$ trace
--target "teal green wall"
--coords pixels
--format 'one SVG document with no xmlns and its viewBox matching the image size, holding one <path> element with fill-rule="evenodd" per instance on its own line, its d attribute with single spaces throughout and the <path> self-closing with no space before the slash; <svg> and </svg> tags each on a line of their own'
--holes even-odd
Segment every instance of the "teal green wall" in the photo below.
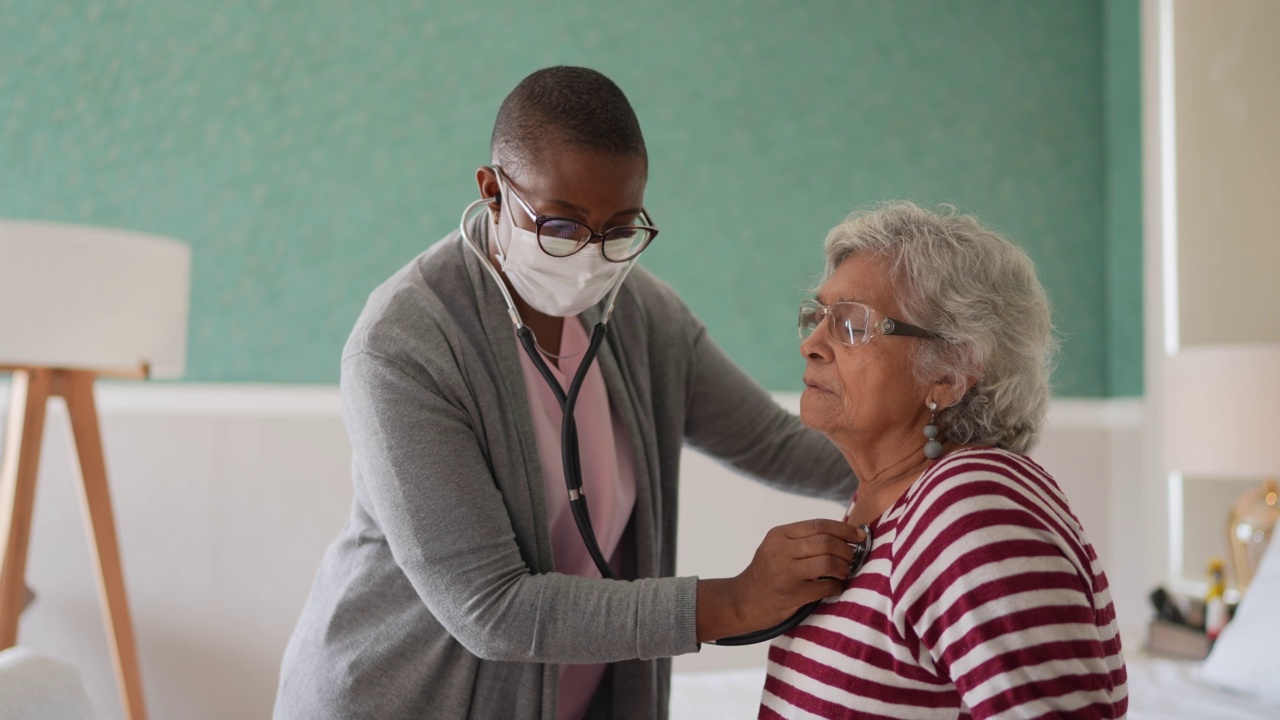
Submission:
<svg viewBox="0 0 1280 720">
<path fill-rule="evenodd" d="M 1104 222 L 1106 244 L 1107 394 L 1115 396 L 1141 395 L 1143 390 L 1143 351 L 1142 172 L 1141 160 L 1142 136 L 1139 0 L 1106 0 L 1104 7 L 1105 118 L 1106 202 Z"/>
<path fill-rule="evenodd" d="M 500 99 L 530 70 L 555 63 L 589 64 L 616 79 L 637 108 L 652 154 L 647 204 L 664 232 L 643 262 L 675 285 L 730 353 L 770 389 L 799 390 L 800 368 L 793 310 L 820 267 L 824 232 L 855 207 L 886 197 L 952 202 L 1000 228 L 1032 252 L 1053 300 L 1066 344 L 1056 385 L 1063 396 L 1098 396 L 1139 391 L 1140 312 L 1111 307 L 1142 264 L 1128 241 L 1141 210 L 1128 206 L 1137 169 L 1108 159 L 1136 130 L 1134 65 L 1106 66 L 1111 58 L 1136 59 L 1136 4 L 1081 0 L 630 2 L 467 3 L 195 0 L 90 4 L 60 0 L 0 0 L 0 215 L 128 227 L 183 238 L 195 247 L 188 379 L 202 381 L 335 382 L 339 350 L 369 290 L 457 223 L 458 211 L 476 195 L 473 170 L 487 160 L 488 133 Z"/>
</svg>

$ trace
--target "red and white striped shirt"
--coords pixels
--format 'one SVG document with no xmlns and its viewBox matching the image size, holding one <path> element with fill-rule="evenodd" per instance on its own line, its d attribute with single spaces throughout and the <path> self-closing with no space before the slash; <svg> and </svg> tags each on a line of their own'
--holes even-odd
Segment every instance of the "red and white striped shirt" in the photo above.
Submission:
<svg viewBox="0 0 1280 720">
<path fill-rule="evenodd" d="M 1122 718 L 1127 710 L 1126 671 L 1107 579 L 1062 491 L 1042 468 L 1024 456 L 992 448 L 972 448 L 953 452 L 928 469 L 872 526 L 875 535 L 871 555 L 840 596 L 823 603 L 804 623 L 772 644 L 759 718 Z"/>
</svg>

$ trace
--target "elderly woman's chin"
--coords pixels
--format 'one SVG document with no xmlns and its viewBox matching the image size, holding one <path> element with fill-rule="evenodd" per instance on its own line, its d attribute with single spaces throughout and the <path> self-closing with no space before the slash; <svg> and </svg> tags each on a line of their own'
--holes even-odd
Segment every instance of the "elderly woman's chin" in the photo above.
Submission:
<svg viewBox="0 0 1280 720">
<path fill-rule="evenodd" d="M 833 421 L 838 412 L 839 404 L 837 396 L 830 391 L 819 386 L 807 384 L 800 398 L 800 419 L 807 426 L 829 436 Z"/>
</svg>

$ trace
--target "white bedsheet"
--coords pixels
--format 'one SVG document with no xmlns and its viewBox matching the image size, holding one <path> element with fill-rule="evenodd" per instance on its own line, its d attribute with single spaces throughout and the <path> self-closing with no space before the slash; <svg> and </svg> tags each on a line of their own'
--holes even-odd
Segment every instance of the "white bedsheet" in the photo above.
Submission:
<svg viewBox="0 0 1280 720">
<path fill-rule="evenodd" d="M 1200 662 L 1164 658 L 1147 655 L 1126 653 L 1130 690 L 1129 719 L 1137 720 L 1280 720 L 1280 709 L 1254 700 L 1227 692 L 1200 679 L 1199 672 Z"/>
<path fill-rule="evenodd" d="M 672 677 L 671 699 L 669 720 L 703 720 L 713 718 L 728 720 L 757 717 L 766 672 L 764 667 L 756 668 L 690 673 L 675 673 Z"/>
<path fill-rule="evenodd" d="M 1152 656 L 1138 652 L 1125 652 L 1130 687 L 1129 720 L 1280 720 L 1280 710 L 1221 690 L 1199 679 L 1198 670 L 1200 663 Z M 671 720 L 704 720 L 708 718 L 731 720 L 756 717 L 765 676 L 764 667 L 723 671 L 674 674 L 672 682 Z"/>
</svg>

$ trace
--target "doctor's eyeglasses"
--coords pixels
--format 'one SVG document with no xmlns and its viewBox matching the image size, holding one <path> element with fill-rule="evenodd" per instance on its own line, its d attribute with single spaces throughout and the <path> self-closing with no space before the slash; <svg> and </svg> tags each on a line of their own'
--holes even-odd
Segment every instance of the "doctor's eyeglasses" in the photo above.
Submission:
<svg viewBox="0 0 1280 720">
<path fill-rule="evenodd" d="M 842 344 L 852 346 L 865 345 L 874 334 L 935 338 L 939 337 L 936 333 L 880 314 L 865 305 L 855 302 L 838 302 L 828 307 L 813 300 L 804 300 L 800 306 L 798 327 L 801 340 L 807 339 L 820 325 L 824 317 L 830 316 L 829 330 L 833 339 Z"/>
<path fill-rule="evenodd" d="M 627 262 L 641 253 L 656 236 L 658 232 L 646 210 L 641 210 L 640 219 L 645 223 L 612 227 L 599 232 L 581 222 L 571 219 L 538 214 L 526 201 L 515 192 L 508 177 L 507 189 L 535 225 L 539 246 L 546 253 L 554 257 L 565 257 L 573 255 L 594 242 L 599 242 L 601 255 L 607 260 L 618 263 Z M 495 165 L 495 170 L 501 172 Z"/>
</svg>

